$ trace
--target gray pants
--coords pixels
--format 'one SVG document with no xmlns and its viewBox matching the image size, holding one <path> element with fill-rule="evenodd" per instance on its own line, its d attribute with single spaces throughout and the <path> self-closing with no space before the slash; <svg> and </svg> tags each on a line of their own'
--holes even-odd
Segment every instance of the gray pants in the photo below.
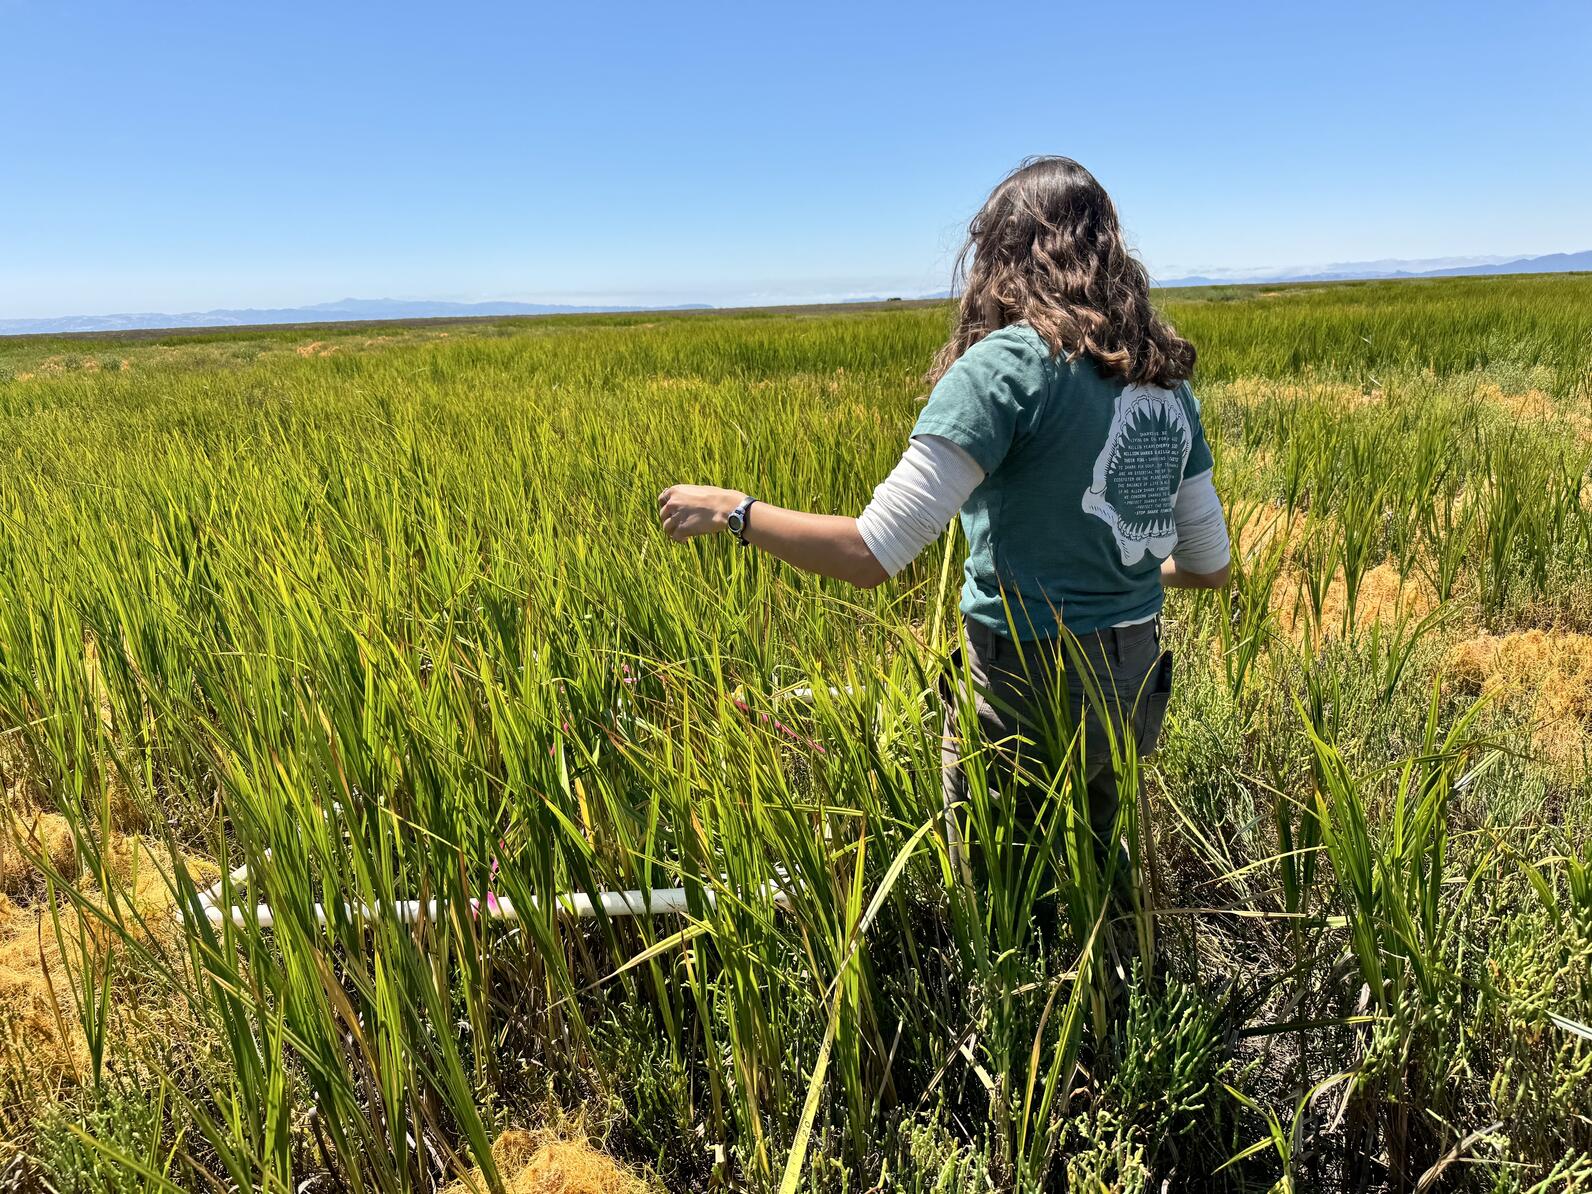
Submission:
<svg viewBox="0 0 1592 1194">
<path fill-rule="evenodd" d="M 941 687 L 946 706 L 942 759 L 947 828 L 953 861 L 971 878 L 957 813 L 968 792 L 962 758 L 984 748 L 989 785 L 1018 830 L 1033 826 L 1039 799 L 1075 744 L 1074 729 L 1081 725 L 1089 820 L 1101 855 L 1114 848 L 1119 797 L 1111 747 L 1102 718 L 1109 718 L 1121 754 L 1130 734 L 1140 756 L 1148 755 L 1156 746 L 1171 690 L 1171 656 L 1161 650 L 1159 620 L 1080 636 L 1073 651 L 1058 638 L 1020 644 L 975 622 L 967 621 L 964 643 Z M 967 742 L 959 729 L 957 696 L 962 680 L 962 657 L 971 678 L 980 741 Z"/>
</svg>

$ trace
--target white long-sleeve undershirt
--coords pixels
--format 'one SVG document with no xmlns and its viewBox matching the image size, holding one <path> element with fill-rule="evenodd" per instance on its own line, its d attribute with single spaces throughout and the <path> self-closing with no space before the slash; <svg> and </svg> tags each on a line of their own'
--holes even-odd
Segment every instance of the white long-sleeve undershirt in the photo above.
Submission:
<svg viewBox="0 0 1592 1194">
<path fill-rule="evenodd" d="M 857 520 L 858 531 L 877 561 L 891 577 L 897 574 L 942 533 L 977 486 L 984 480 L 985 472 L 963 448 L 942 436 L 914 436 L 889 476 L 875 488 L 873 498 Z"/>
<path fill-rule="evenodd" d="M 1231 546 L 1221 501 L 1214 486 L 1212 469 L 1183 480 L 1174 500 L 1174 515 L 1177 538 L 1172 555 L 1179 568 L 1197 574 L 1217 573 L 1231 561 Z"/>
<path fill-rule="evenodd" d="M 984 471 L 963 448 L 943 436 L 914 436 L 893 471 L 875 490 L 873 498 L 857 520 L 858 531 L 876 560 L 891 577 L 897 574 L 940 534 L 985 477 Z M 1183 481 L 1173 502 L 1177 541 L 1172 553 L 1180 568 L 1196 573 L 1216 573 L 1230 561 L 1230 545 L 1221 503 L 1214 487 L 1210 469 Z"/>
</svg>

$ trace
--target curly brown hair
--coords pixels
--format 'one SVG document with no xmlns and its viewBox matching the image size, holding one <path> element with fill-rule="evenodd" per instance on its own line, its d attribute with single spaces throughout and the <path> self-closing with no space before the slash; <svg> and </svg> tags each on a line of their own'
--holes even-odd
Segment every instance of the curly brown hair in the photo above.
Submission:
<svg viewBox="0 0 1592 1194">
<path fill-rule="evenodd" d="M 1147 271 L 1125 246 L 1115 205 L 1096 179 L 1076 161 L 1059 155 L 1029 158 L 998 184 L 972 222 L 956 268 L 960 303 L 951 338 L 937 353 L 927 379 L 936 383 L 965 351 L 989 333 L 1024 320 L 1050 344 L 1052 355 L 1087 353 L 1104 376 L 1170 388 L 1192 376 L 1197 350 L 1151 307 Z"/>
</svg>

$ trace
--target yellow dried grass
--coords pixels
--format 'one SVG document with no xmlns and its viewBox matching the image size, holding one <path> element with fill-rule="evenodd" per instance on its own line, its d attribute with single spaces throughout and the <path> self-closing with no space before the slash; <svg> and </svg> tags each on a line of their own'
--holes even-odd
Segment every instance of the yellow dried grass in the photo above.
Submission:
<svg viewBox="0 0 1592 1194">
<path fill-rule="evenodd" d="M 1420 619 L 1436 608 L 1439 596 L 1429 580 L 1418 573 L 1402 574 L 1393 562 L 1386 561 L 1367 570 L 1361 578 L 1351 614 L 1347 581 L 1341 569 L 1334 575 L 1323 595 L 1319 619 L 1315 617 L 1304 574 L 1296 569 L 1286 569 L 1272 594 L 1272 608 L 1279 628 L 1294 641 L 1303 642 L 1317 636 L 1323 639 L 1369 630 L 1373 625 L 1393 626 L 1399 622 Z"/>
<path fill-rule="evenodd" d="M 1585 760 L 1592 735 L 1592 634 L 1534 629 L 1500 635 L 1482 633 L 1460 642 L 1451 649 L 1447 662 L 1450 676 L 1461 688 L 1518 710 L 1529 718 L 1532 746 L 1551 761 L 1574 764 Z"/>
<path fill-rule="evenodd" d="M 493 1158 L 508 1194 L 647 1194 L 655 1188 L 630 1168 L 592 1146 L 585 1138 L 560 1137 L 552 1133 L 511 1129 L 502 1133 L 493 1144 Z M 470 1194 L 486 1190 L 485 1180 L 478 1170 L 470 1180 L 459 1179 L 447 1188 L 444 1194 Z"/>
<path fill-rule="evenodd" d="M 28 860 L 31 853 L 44 852 L 59 875 L 76 877 L 81 891 L 87 884 L 67 821 L 57 814 L 39 813 L 0 836 L 0 871 L 6 875 L 6 890 L 0 893 L 0 1088 L 11 1089 L 16 1071 L 23 1068 L 32 1087 L 68 1084 L 83 1074 L 89 1058 L 72 998 L 73 976 L 83 965 L 102 968 L 108 963 L 111 933 L 97 918 L 63 907 L 58 911 L 64 951 L 48 904 L 43 897 L 44 879 Z M 130 834 L 114 838 L 106 852 L 108 878 L 143 924 L 140 936 L 160 947 L 172 947 L 182 929 L 174 911 L 162 846 Z M 219 878 L 220 868 L 204 859 L 186 858 L 192 879 L 201 884 Z M 123 983 L 112 992 L 120 1005 L 149 999 L 153 993 L 146 983 L 133 988 Z"/>
</svg>

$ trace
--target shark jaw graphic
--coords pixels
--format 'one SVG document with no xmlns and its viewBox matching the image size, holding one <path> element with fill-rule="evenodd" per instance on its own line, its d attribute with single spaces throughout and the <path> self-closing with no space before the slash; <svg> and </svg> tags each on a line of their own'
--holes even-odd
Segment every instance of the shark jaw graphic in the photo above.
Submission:
<svg viewBox="0 0 1592 1194">
<path fill-rule="evenodd" d="M 1175 391 L 1130 384 L 1115 399 L 1113 417 L 1106 439 L 1095 462 L 1091 485 L 1081 500 L 1084 511 L 1101 519 L 1112 529 L 1124 567 L 1139 563 L 1147 552 L 1160 559 L 1169 556 L 1177 540 L 1173 504 L 1193 441 L 1187 413 Z"/>
</svg>

